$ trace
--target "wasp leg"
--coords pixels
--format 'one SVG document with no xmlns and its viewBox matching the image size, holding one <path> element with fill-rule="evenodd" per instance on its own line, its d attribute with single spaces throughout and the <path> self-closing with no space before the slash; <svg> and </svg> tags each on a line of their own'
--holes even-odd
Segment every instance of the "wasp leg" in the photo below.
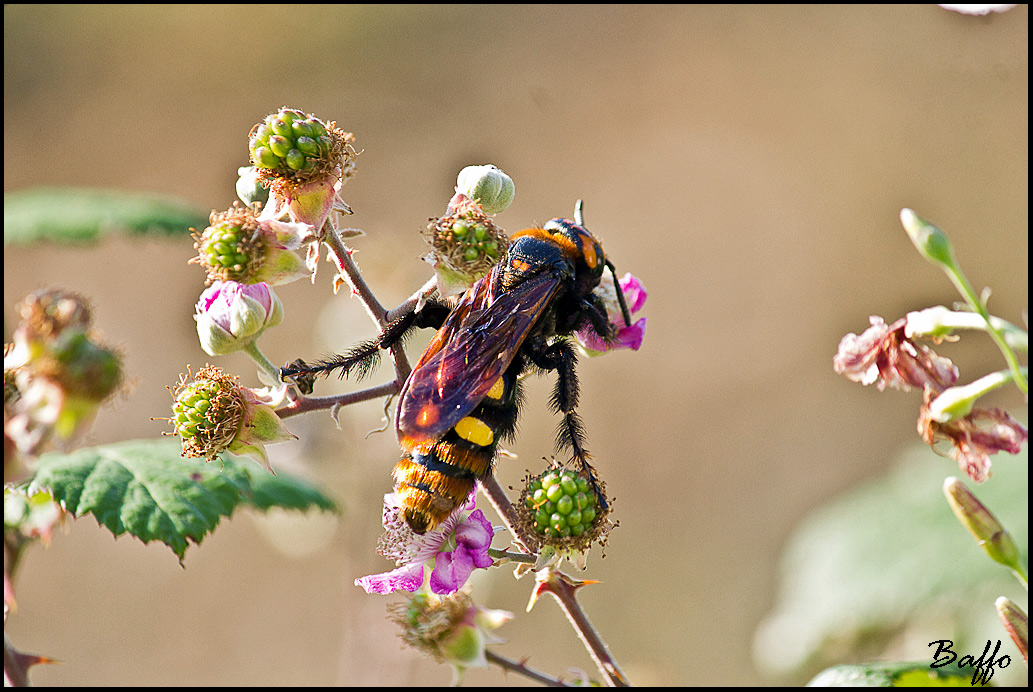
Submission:
<svg viewBox="0 0 1033 692">
<path fill-rule="evenodd" d="M 610 342 L 615 338 L 617 331 L 614 326 L 610 323 L 606 309 L 601 300 L 595 293 L 589 295 L 585 301 L 588 305 L 585 311 L 593 329 L 598 335 L 608 342 Z"/>
<path fill-rule="evenodd" d="M 593 293 L 580 301 L 579 309 L 564 322 L 557 325 L 557 331 L 561 333 L 570 333 L 578 330 L 587 325 L 604 340 L 611 343 L 618 331 L 609 321 L 607 312 L 601 298 Z"/>
<path fill-rule="evenodd" d="M 591 485 L 603 510 L 608 507 L 594 468 L 589 462 L 590 456 L 585 447 L 585 433 L 583 424 L 576 412 L 579 396 L 578 382 L 576 370 L 577 355 L 569 342 L 560 340 L 543 350 L 530 349 L 530 356 L 533 363 L 541 369 L 557 372 L 557 381 L 550 404 L 554 410 L 564 415 L 557 432 L 557 446 L 562 450 L 570 450 L 574 461 L 578 464 Z"/>
<path fill-rule="evenodd" d="M 290 381 L 300 378 L 311 378 L 317 375 L 328 375 L 332 372 L 339 371 L 339 377 L 344 378 L 354 373 L 360 380 L 374 371 L 379 363 L 381 352 L 405 341 L 416 328 L 429 328 L 440 329 L 452 308 L 443 303 L 428 302 L 420 312 L 409 311 L 387 325 L 378 337 L 361 342 L 344 353 L 330 356 L 311 364 L 298 360 L 280 370 L 281 380 Z"/>
</svg>

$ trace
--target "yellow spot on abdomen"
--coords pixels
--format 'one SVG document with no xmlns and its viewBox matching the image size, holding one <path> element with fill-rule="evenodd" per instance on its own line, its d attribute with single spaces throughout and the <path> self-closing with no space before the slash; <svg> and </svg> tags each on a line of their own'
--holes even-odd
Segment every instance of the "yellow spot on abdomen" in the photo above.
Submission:
<svg viewBox="0 0 1033 692">
<path fill-rule="evenodd" d="M 479 446 L 485 447 L 492 444 L 494 437 L 492 430 L 482 421 L 467 415 L 455 425 L 455 431 L 461 438 Z"/>
<path fill-rule="evenodd" d="M 499 377 L 492 386 L 487 393 L 486 396 L 494 400 L 498 400 L 502 398 L 505 390 L 505 384 L 503 378 Z"/>
</svg>

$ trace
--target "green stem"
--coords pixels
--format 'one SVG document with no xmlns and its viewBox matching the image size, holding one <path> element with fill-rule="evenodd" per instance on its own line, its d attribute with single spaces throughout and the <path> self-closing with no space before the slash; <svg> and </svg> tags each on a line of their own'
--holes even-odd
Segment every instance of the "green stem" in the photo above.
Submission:
<svg viewBox="0 0 1033 692">
<path fill-rule="evenodd" d="M 917 336 L 940 338 L 947 336 L 957 330 L 964 329 L 987 331 L 987 322 L 980 314 L 967 310 L 954 311 L 942 306 L 936 306 L 908 313 L 908 324 L 906 333 L 908 337 Z M 1005 342 L 1013 350 L 1023 353 L 1028 353 L 1028 332 L 1002 318 L 991 315 L 989 321 L 990 325 L 1001 332 Z"/>
<path fill-rule="evenodd" d="M 1021 372 L 1017 357 L 1014 352 L 1007 344 L 1000 330 L 993 322 L 983 301 L 978 297 L 970 283 L 957 266 L 943 266 L 947 274 L 969 305 L 983 317 L 987 324 L 987 330 L 1003 354 L 1013 374 L 1015 383 L 1024 394 L 1028 394 L 1028 382 Z"/>
<path fill-rule="evenodd" d="M 1016 565 L 1011 568 L 1013 573 L 1027 591 L 1028 591 L 1028 578 L 1026 570 L 1020 565 Z"/>
<path fill-rule="evenodd" d="M 247 346 L 243 350 L 254 360 L 261 370 L 267 374 L 272 378 L 271 383 L 279 382 L 279 370 L 260 350 L 257 345 L 257 341 L 253 341 Z"/>
<path fill-rule="evenodd" d="M 945 390 L 930 403 L 928 409 L 928 415 L 937 422 L 943 423 L 967 416 L 972 411 L 977 400 L 981 397 L 999 387 L 1015 380 L 1014 372 L 1007 370 L 1002 370 L 984 376 L 968 384 L 951 387 Z M 1018 369 L 1024 376 L 1028 376 L 1028 369 L 1023 366 Z"/>
<path fill-rule="evenodd" d="M 501 549 L 489 548 L 488 552 L 491 557 L 501 560 L 505 559 L 516 562 L 531 564 L 536 564 L 537 556 L 521 552 L 514 552 Z"/>
</svg>

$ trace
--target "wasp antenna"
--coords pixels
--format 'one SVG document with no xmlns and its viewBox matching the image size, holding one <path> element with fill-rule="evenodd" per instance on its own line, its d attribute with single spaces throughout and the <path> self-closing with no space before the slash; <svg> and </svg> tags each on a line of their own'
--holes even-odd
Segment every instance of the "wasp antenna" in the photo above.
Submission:
<svg viewBox="0 0 1033 692">
<path fill-rule="evenodd" d="M 583 201 L 580 199 L 578 199 L 575 204 L 575 208 L 574 217 L 575 223 L 581 226 L 584 226 L 583 213 Z"/>
<path fill-rule="evenodd" d="M 619 282 L 614 265 L 607 259 L 606 264 L 613 277 L 618 300 L 626 326 L 631 326 L 630 318 L 630 314 L 626 304 L 622 289 Z"/>
</svg>

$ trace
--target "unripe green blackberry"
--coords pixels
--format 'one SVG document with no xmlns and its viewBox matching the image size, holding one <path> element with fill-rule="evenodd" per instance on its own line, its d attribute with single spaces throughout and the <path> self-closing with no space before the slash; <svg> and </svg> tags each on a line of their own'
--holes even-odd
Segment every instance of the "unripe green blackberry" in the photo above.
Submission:
<svg viewBox="0 0 1033 692">
<path fill-rule="evenodd" d="M 184 376 L 174 391 L 173 417 L 169 421 L 183 440 L 183 455 L 193 457 L 204 457 L 211 460 L 230 445 L 242 425 L 247 403 L 235 377 L 231 376 L 212 366 L 207 366 L 200 370 L 192 382 L 187 382 Z"/>
<path fill-rule="evenodd" d="M 353 136 L 340 130 L 331 122 L 327 124 L 314 116 L 295 109 L 281 108 L 253 128 L 249 140 L 249 149 L 252 162 L 263 179 L 272 182 L 279 180 L 298 185 L 326 178 L 335 174 L 342 178 L 352 173 L 354 153 L 349 146 Z"/>
<path fill-rule="evenodd" d="M 264 282 L 273 285 L 285 284 L 312 274 L 304 263 L 304 258 L 297 252 L 310 237 L 308 224 L 288 222 L 257 216 L 258 207 L 243 207 L 235 201 L 232 208 L 221 212 L 212 212 L 209 226 L 201 233 L 191 229 L 198 255 L 189 261 L 204 266 L 207 272 L 207 283 L 230 282 L 251 285 Z"/>
<path fill-rule="evenodd" d="M 325 125 L 315 117 L 306 115 L 300 111 L 285 108 L 267 117 L 256 129 L 249 145 L 253 163 L 257 167 L 282 170 L 285 166 L 292 171 L 315 168 L 319 157 L 329 156 L 334 148 Z"/>
<path fill-rule="evenodd" d="M 213 212 L 210 217 L 210 224 L 201 234 L 194 232 L 195 247 L 199 255 L 194 259 L 208 271 L 209 281 L 235 281 L 241 283 L 252 283 L 252 278 L 264 257 L 263 244 L 268 242 L 259 229 L 259 224 L 251 208 L 243 208 L 236 204 L 224 212 Z"/>
<path fill-rule="evenodd" d="M 444 287 L 442 294 L 447 296 L 465 290 L 478 279 L 486 275 L 500 259 L 509 246 L 508 236 L 474 203 L 468 200 L 441 218 L 431 218 L 425 232 L 425 237 L 433 249 L 427 259 L 435 265 L 439 278 L 439 289 Z"/>
<path fill-rule="evenodd" d="M 605 519 L 607 512 L 602 508 L 589 480 L 573 470 L 559 467 L 549 470 L 537 476 L 529 478 L 521 498 L 522 517 L 527 526 L 540 537 L 544 545 L 575 551 L 583 551 L 596 539 L 604 535 L 608 529 Z"/>
</svg>

